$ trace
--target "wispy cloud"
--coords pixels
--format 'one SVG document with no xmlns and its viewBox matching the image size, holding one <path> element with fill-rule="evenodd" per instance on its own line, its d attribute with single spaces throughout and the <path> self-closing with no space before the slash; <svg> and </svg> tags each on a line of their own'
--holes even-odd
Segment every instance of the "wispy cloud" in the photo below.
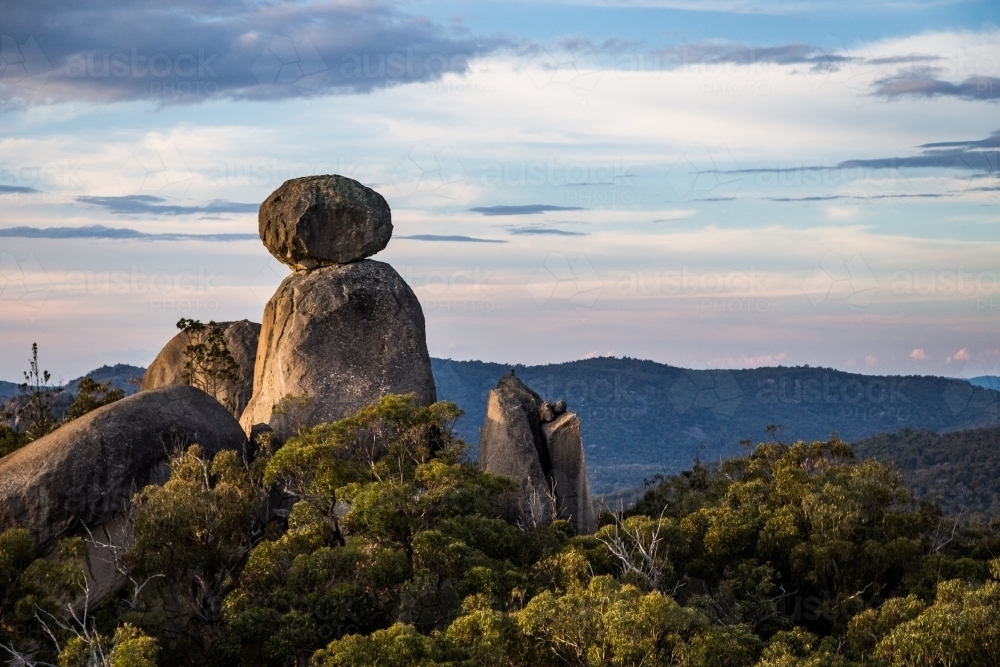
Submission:
<svg viewBox="0 0 1000 667">
<path fill-rule="evenodd" d="M 875 83 L 874 94 L 888 98 L 896 98 L 904 96 L 932 97 L 937 96 L 948 96 L 971 100 L 1000 100 L 1000 78 L 985 76 L 970 77 L 960 82 L 951 82 L 935 78 L 933 70 L 927 69 L 918 71 L 906 71 L 880 80 Z"/>
<path fill-rule="evenodd" d="M 545 235 L 568 236 L 585 236 L 586 234 L 582 232 L 576 232 L 554 228 L 532 227 L 523 227 L 519 228 L 508 228 L 508 232 L 513 235 Z"/>
<path fill-rule="evenodd" d="M 0 228 L 0 237 L 58 239 L 96 239 L 173 241 L 178 240 L 222 241 L 259 240 L 258 234 L 236 233 L 202 234 L 180 233 L 147 233 L 127 228 L 115 228 L 98 225 L 77 227 L 60 227 L 42 228 L 23 226 L 8 228 Z"/>
<path fill-rule="evenodd" d="M 764 197 L 763 200 L 778 202 L 814 202 L 836 200 L 867 200 L 890 199 L 925 198 L 937 198 L 953 196 L 953 193 L 900 193 L 898 194 L 851 195 L 824 195 L 797 197 Z"/>
<path fill-rule="evenodd" d="M 927 143 L 919 146 L 919 148 L 931 149 L 951 147 L 972 148 L 1000 148 L 1000 129 L 984 139 L 978 140 Z"/>
<path fill-rule="evenodd" d="M 530 215 L 548 212 L 565 211 L 572 211 L 585 210 L 581 207 L 570 207 L 536 204 L 531 205 L 499 205 L 484 207 L 475 207 L 468 210 L 480 213 L 486 216 L 499 216 Z"/>
<path fill-rule="evenodd" d="M 994 173 L 1000 163 L 1000 151 L 980 149 L 997 147 L 1000 143 L 1000 130 L 984 140 L 955 142 L 938 142 L 922 144 L 917 147 L 925 149 L 916 155 L 877 158 L 855 159 L 845 160 L 831 166 L 774 167 L 766 166 L 734 170 L 730 172 L 717 171 L 720 173 L 773 173 L 807 171 L 823 171 L 833 169 L 866 168 L 875 169 L 924 168 L 952 168 L 960 170 L 969 170 Z M 883 195 L 887 197 L 908 196 L 938 196 L 933 194 Z M 775 201 L 787 201 L 784 199 L 775 199 Z"/>
<path fill-rule="evenodd" d="M 762 64 L 792 65 L 801 64 L 808 65 L 817 70 L 832 69 L 855 59 L 851 56 L 830 51 L 826 51 L 805 43 L 793 43 L 772 47 L 755 47 L 729 42 L 706 41 L 673 46 L 653 52 L 663 67 L 667 68 L 698 64 L 735 64 L 739 65 Z"/>
<path fill-rule="evenodd" d="M 397 239 L 404 239 L 421 241 L 440 242 L 492 243 L 507 243 L 507 241 L 499 239 L 489 239 L 465 236 L 461 235 L 443 235 L 421 234 L 416 235 L 400 236 L 393 236 Z"/>
<path fill-rule="evenodd" d="M 166 199 L 150 195 L 129 195 L 125 196 L 80 196 L 75 198 L 77 202 L 101 207 L 114 214 L 129 215 L 185 215 L 201 213 L 215 214 L 224 213 L 256 213 L 259 208 L 259 204 L 232 202 L 224 200 L 216 200 L 204 205 L 196 206 L 188 206 L 164 203 Z"/>
<path fill-rule="evenodd" d="M 24 186 L 16 186 L 0 185 L 0 194 L 25 194 L 39 192 L 35 188 Z"/>
</svg>

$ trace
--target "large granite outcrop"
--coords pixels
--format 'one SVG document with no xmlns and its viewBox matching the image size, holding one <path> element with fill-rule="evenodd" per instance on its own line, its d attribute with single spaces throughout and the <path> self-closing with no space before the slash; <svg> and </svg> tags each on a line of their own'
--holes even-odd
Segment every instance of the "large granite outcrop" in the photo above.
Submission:
<svg viewBox="0 0 1000 667">
<path fill-rule="evenodd" d="M 370 256 L 385 248 L 391 237 L 392 229 L 390 207 L 380 194 L 352 179 L 337 175 L 299 177 L 286 181 L 264 201 L 259 210 L 259 234 L 265 246 L 278 260 L 299 271 L 337 264 L 350 263 Z"/>
<path fill-rule="evenodd" d="M 596 531 L 596 522 L 585 462 L 579 418 L 573 412 L 566 412 L 541 425 L 543 441 L 547 447 L 551 462 L 550 481 L 557 500 L 557 516 L 569 518 L 575 525 L 579 534 L 588 534 Z"/>
<path fill-rule="evenodd" d="M 186 385 L 177 385 L 142 392 L 94 410 L 0 460 L 0 530 L 15 527 L 27 528 L 45 552 L 60 538 L 103 525 L 121 515 L 134 493 L 150 483 L 162 483 L 169 475 L 168 457 L 171 453 L 195 443 L 201 445 L 209 458 L 222 449 L 241 450 L 246 444 L 246 436 L 232 415 L 217 401 L 200 390 Z"/>
<path fill-rule="evenodd" d="M 504 513 L 507 518 L 529 526 L 546 525 L 551 522 L 555 509 L 547 477 L 550 467 L 542 463 L 548 459 L 541 437 L 539 410 L 542 399 L 511 373 L 507 373 L 489 394 L 485 419 L 480 431 L 479 464 L 481 469 L 520 482 L 520 489 L 504 500 Z"/>
<path fill-rule="evenodd" d="M 253 396 L 240 421 L 248 433 L 256 423 L 269 423 L 279 444 L 298 431 L 298 427 L 336 420 L 391 393 L 416 393 L 419 403 L 426 406 L 437 399 L 425 338 L 424 317 L 417 297 L 391 266 L 371 259 L 294 273 L 284 280 L 265 308 L 255 370 Z"/>
<path fill-rule="evenodd" d="M 227 348 L 239 367 L 238 379 L 224 388 L 217 398 L 224 405 L 229 408 L 237 419 L 241 416 L 252 395 L 254 368 L 261 325 L 247 320 L 215 323 L 222 330 Z M 169 385 L 187 384 L 185 369 L 186 362 L 185 355 L 186 349 L 192 342 L 192 334 L 187 331 L 181 331 L 168 342 L 149 366 L 142 378 L 141 391 L 146 391 Z"/>
<path fill-rule="evenodd" d="M 568 519 L 580 534 L 590 534 L 596 529 L 579 421 L 576 415 L 566 411 L 565 402 L 559 401 L 554 408 L 516 377 L 511 371 L 500 379 L 495 390 L 489 393 L 486 417 L 480 432 L 479 463 L 481 469 L 520 482 L 520 489 L 504 500 L 503 510 L 507 518 L 528 526 L 546 525 L 556 518 Z"/>
</svg>

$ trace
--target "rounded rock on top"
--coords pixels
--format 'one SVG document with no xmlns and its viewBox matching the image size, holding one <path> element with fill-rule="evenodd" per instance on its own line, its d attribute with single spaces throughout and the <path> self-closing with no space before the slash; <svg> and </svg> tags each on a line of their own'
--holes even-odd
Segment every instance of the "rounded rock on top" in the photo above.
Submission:
<svg viewBox="0 0 1000 667">
<path fill-rule="evenodd" d="M 337 264 L 351 263 L 373 255 L 386 247 L 392 235 L 391 210 L 382 195 L 354 180 L 340 175 L 320 175 L 292 179 L 285 182 L 262 203 L 258 214 L 260 238 L 269 251 L 281 262 L 299 271 Z"/>
</svg>

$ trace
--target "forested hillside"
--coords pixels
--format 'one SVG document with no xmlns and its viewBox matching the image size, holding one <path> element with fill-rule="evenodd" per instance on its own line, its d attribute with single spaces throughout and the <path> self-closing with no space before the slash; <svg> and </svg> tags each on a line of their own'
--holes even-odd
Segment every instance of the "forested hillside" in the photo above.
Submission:
<svg viewBox="0 0 1000 667">
<path fill-rule="evenodd" d="M 832 431 L 847 442 L 904 427 L 940 432 L 998 424 L 998 392 L 959 380 L 928 376 L 869 376 L 822 368 L 782 367 L 741 370 L 689 370 L 631 358 L 599 358 L 541 366 L 515 366 L 517 375 L 546 399 L 564 398 L 581 419 L 592 486 L 597 494 L 635 485 L 657 473 L 674 473 L 690 466 L 697 456 L 707 461 L 741 454 L 740 440 L 758 441 L 765 438 L 768 425 L 780 426 L 774 437 L 782 441 L 827 439 Z M 432 359 L 439 398 L 455 402 L 466 412 L 457 429 L 474 447 L 485 412 L 487 393 L 510 367 L 494 363 Z"/>
<path fill-rule="evenodd" d="M 995 427 L 938 434 L 927 430 L 903 429 L 896 433 L 881 434 L 856 442 L 852 446 L 859 457 L 872 457 L 885 462 L 893 462 L 898 466 L 916 497 L 940 503 L 945 512 L 952 516 L 960 516 L 970 520 L 1000 518 L 1000 429 Z"/>
</svg>

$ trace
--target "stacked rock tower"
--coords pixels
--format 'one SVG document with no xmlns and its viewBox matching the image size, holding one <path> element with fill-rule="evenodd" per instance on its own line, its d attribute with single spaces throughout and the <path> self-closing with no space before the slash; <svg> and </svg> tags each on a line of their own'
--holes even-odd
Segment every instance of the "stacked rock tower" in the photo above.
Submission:
<svg viewBox="0 0 1000 667">
<path fill-rule="evenodd" d="M 354 180 L 336 174 L 288 180 L 265 200 L 259 211 L 259 234 L 266 248 L 292 270 L 265 307 L 254 369 L 252 396 L 239 421 L 248 434 L 256 424 L 268 424 L 280 443 L 296 432 L 298 427 L 336 420 L 389 394 L 416 393 L 419 404 L 428 405 L 437 399 L 427 348 L 423 313 L 415 294 L 390 265 L 367 258 L 385 248 L 392 236 L 391 210 L 382 195 Z"/>
</svg>

